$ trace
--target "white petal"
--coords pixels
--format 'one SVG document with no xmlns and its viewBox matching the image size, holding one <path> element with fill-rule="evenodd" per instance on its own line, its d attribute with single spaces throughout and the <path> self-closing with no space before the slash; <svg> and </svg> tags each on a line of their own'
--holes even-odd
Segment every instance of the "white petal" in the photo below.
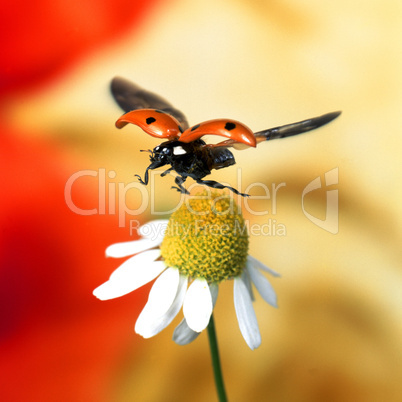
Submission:
<svg viewBox="0 0 402 402">
<path fill-rule="evenodd" d="M 214 308 L 217 300 L 219 288 L 218 284 L 214 283 L 210 283 L 212 284 L 209 284 L 209 287 L 211 294 L 213 306 Z"/>
<path fill-rule="evenodd" d="M 108 281 L 96 288 L 93 292 L 94 295 L 101 300 L 107 300 L 122 296 L 131 292 L 151 281 L 167 268 L 163 261 L 154 261 L 159 255 L 159 250 L 152 250 L 140 254 L 127 260 L 118 268 L 113 272 Z"/>
<path fill-rule="evenodd" d="M 162 241 L 167 227 L 168 221 L 167 219 L 161 219 L 157 220 L 154 220 L 149 222 L 145 224 L 139 228 L 138 233 L 143 237 L 147 239 L 158 241 L 161 243 Z"/>
<path fill-rule="evenodd" d="M 145 251 L 132 257 L 128 259 L 115 270 L 110 276 L 110 280 L 135 281 L 144 276 L 148 277 L 148 268 L 154 261 L 160 257 L 160 249 L 152 250 Z M 144 284 L 146 283 L 154 278 L 154 277 L 142 283 Z"/>
<path fill-rule="evenodd" d="M 184 316 L 189 327 L 196 332 L 200 332 L 206 328 L 209 322 L 213 307 L 211 292 L 207 282 L 205 279 L 195 279 L 190 285 L 185 298 L 183 306 L 183 310 Z"/>
<path fill-rule="evenodd" d="M 280 277 L 281 275 L 275 271 L 268 267 L 258 260 L 250 255 L 248 255 L 247 260 L 247 265 L 250 265 L 254 267 L 267 272 L 271 274 L 276 277 Z"/>
<path fill-rule="evenodd" d="M 108 300 L 123 296 L 137 289 L 147 283 L 151 281 L 161 273 L 166 267 L 162 261 L 152 263 L 147 267 L 142 269 L 147 270 L 147 276 L 144 275 L 136 280 L 129 281 L 119 280 L 115 280 L 111 279 L 101 285 L 94 290 L 92 294 L 101 300 Z"/>
<path fill-rule="evenodd" d="M 108 247 L 105 252 L 107 257 L 119 258 L 128 256 L 133 255 L 160 245 L 161 241 L 158 239 L 153 240 L 149 239 L 141 239 L 138 240 L 113 244 Z"/>
<path fill-rule="evenodd" d="M 172 303 L 163 315 L 156 315 L 154 309 L 146 306 L 144 308 L 137 320 L 134 331 L 145 338 L 149 338 L 157 334 L 169 325 L 180 310 L 186 293 L 187 285 L 187 277 L 180 275 L 179 285 L 178 286 L 176 295 Z"/>
<path fill-rule="evenodd" d="M 246 284 L 248 290 L 252 301 L 254 302 L 255 300 L 254 294 L 253 292 L 252 285 L 251 281 L 250 276 L 247 269 L 248 269 L 249 265 L 246 264 L 246 267 L 244 271 L 245 274 L 243 276 L 244 283 Z"/>
<path fill-rule="evenodd" d="M 174 342 L 180 345 L 185 345 L 190 343 L 197 338 L 200 333 L 192 330 L 188 325 L 184 318 L 180 323 L 175 329 L 173 334 L 173 338 Z M 210 284 L 210 288 L 213 304 L 215 306 L 218 294 L 218 285 L 214 284 Z"/>
<path fill-rule="evenodd" d="M 158 316 L 165 314 L 172 304 L 176 296 L 180 279 L 180 274 L 178 269 L 168 268 L 158 277 L 153 285 L 149 294 L 148 301 L 145 307 L 151 311 L 153 315 Z"/>
<path fill-rule="evenodd" d="M 200 334 L 200 332 L 196 332 L 191 329 L 187 324 L 186 320 L 184 318 L 180 323 L 175 329 L 173 335 L 173 339 L 176 344 L 181 345 L 186 345 L 190 343 L 197 338 Z"/>
<path fill-rule="evenodd" d="M 246 269 L 248 272 L 253 283 L 264 300 L 268 303 L 274 307 L 277 307 L 277 299 L 275 291 L 270 283 L 259 270 L 250 265 Z"/>
<path fill-rule="evenodd" d="M 242 276 L 234 278 L 234 304 L 240 330 L 247 344 L 252 350 L 261 345 L 261 338 L 257 321 L 249 291 L 242 277 Z"/>
</svg>

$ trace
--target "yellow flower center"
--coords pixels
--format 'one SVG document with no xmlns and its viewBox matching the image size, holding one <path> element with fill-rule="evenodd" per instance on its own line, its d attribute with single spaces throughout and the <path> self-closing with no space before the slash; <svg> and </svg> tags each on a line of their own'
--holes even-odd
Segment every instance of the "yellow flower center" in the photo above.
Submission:
<svg viewBox="0 0 402 402">
<path fill-rule="evenodd" d="M 161 253 L 166 265 L 178 268 L 182 274 L 195 278 L 203 278 L 210 282 L 217 283 L 240 275 L 244 268 L 248 252 L 248 234 L 243 217 L 232 197 L 225 194 L 213 193 L 210 197 L 206 190 L 194 197 L 190 198 L 175 212 L 171 215 L 161 247 Z"/>
</svg>

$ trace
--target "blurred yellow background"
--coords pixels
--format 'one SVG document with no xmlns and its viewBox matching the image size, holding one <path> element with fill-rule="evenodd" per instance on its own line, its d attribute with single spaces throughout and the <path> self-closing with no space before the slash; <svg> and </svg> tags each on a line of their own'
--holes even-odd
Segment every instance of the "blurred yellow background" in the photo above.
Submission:
<svg viewBox="0 0 402 402">
<path fill-rule="evenodd" d="M 260 348 L 251 352 L 241 337 L 235 317 L 231 282 L 222 286 L 216 309 L 216 324 L 227 391 L 230 401 L 400 401 L 402 390 L 401 231 L 401 168 L 402 86 L 401 3 L 395 0 L 342 1 L 332 2 L 285 0 L 160 1 L 143 19 L 141 26 L 81 59 L 61 75 L 34 91 L 9 93 L 3 103 L 8 124 L 20 132 L 22 141 L 39 141 L 51 145 L 70 161 L 68 175 L 82 169 L 116 171 L 115 182 L 132 182 L 134 173 L 143 174 L 149 158 L 138 150 L 152 148 L 159 142 L 132 126 L 118 132 L 113 125 L 121 113 L 109 93 L 109 81 L 118 74 L 164 97 L 186 114 L 190 124 L 221 117 L 237 119 L 257 131 L 342 109 L 342 115 L 328 126 L 302 136 L 260 144 L 258 149 L 235 153 L 237 166 L 213 172 L 212 179 L 236 185 L 238 169 L 242 169 L 242 191 L 253 182 L 287 184 L 278 191 L 276 214 L 272 210 L 272 200 L 250 200 L 249 204 L 255 211 L 269 210 L 269 215 L 244 214 L 251 224 L 263 224 L 274 220 L 286 228 L 286 235 L 250 236 L 250 253 L 283 276 L 271 281 L 278 294 L 279 310 L 272 309 L 258 298 L 255 307 L 263 340 Z M 170 341 L 175 322 L 155 338 L 145 341 L 132 332 L 138 309 L 127 320 L 130 325 L 120 327 L 137 346 L 132 351 L 128 340 L 109 382 L 108 392 L 101 401 L 204 401 L 216 398 L 206 335 L 184 348 Z M 340 183 L 330 188 L 339 190 L 339 231 L 334 235 L 313 224 L 303 213 L 300 196 L 308 183 L 337 167 Z M 172 209 L 181 196 L 170 189 L 174 179 L 155 177 L 160 210 Z M 305 198 L 306 211 L 321 219 L 325 217 L 325 188 Z M 102 274 L 104 281 L 119 262 L 113 261 Z M 31 400 L 51 400 L 44 387 L 42 395 L 32 395 Z M 131 236 L 127 227 L 118 229 L 120 241 Z M 135 208 L 138 193 L 130 192 L 128 202 Z M 149 207 L 141 218 L 142 222 L 152 218 Z M 90 217 L 80 216 L 81 223 L 91 225 Z M 111 216 L 112 225 L 118 226 L 117 216 Z M 108 302 L 99 302 L 101 311 Z M 250 190 L 252 195 L 262 195 L 256 190 Z M 50 372 L 61 368 L 49 367 Z"/>
</svg>

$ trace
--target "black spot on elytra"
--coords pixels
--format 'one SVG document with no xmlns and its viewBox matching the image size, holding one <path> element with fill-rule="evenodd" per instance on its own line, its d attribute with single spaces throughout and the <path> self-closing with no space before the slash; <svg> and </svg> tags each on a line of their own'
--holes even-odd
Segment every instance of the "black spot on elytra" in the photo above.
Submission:
<svg viewBox="0 0 402 402">
<path fill-rule="evenodd" d="M 200 126 L 200 124 L 198 124 L 194 126 L 191 128 L 191 131 L 193 131 L 199 128 Z"/>
<path fill-rule="evenodd" d="M 236 125 L 236 124 L 232 122 L 228 122 L 226 123 L 224 128 L 229 131 L 230 131 L 234 129 L 235 129 Z"/>
<path fill-rule="evenodd" d="M 155 122 L 157 120 L 153 117 L 149 117 L 146 119 L 146 123 L 149 125 Z"/>
</svg>

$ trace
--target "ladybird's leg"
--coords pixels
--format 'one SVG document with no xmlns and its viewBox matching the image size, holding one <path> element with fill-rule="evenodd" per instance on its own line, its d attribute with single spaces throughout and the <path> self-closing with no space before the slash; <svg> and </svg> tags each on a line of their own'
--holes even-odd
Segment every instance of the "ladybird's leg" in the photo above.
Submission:
<svg viewBox="0 0 402 402">
<path fill-rule="evenodd" d="M 138 178 L 140 183 L 144 185 L 147 185 L 149 180 L 148 171 L 151 168 L 149 167 L 148 167 L 145 172 L 144 176 L 144 180 L 143 181 L 141 177 L 139 177 L 141 176 L 137 174 L 134 176 Z"/>
<path fill-rule="evenodd" d="M 148 183 L 148 177 L 143 178 L 146 180 L 144 182 L 141 177 L 139 176 L 141 175 L 135 174 L 135 177 L 137 177 L 140 183 L 144 185 L 147 185 Z"/>
<path fill-rule="evenodd" d="M 210 187 L 220 189 L 224 189 L 226 188 L 230 190 L 236 194 L 245 197 L 249 197 L 249 194 L 241 193 L 237 190 L 231 187 L 227 186 L 225 186 L 215 181 L 209 180 L 203 180 L 199 179 L 198 178 L 197 183 L 209 186 Z"/>
<path fill-rule="evenodd" d="M 187 177 L 178 176 L 175 178 L 175 182 L 178 187 L 172 186 L 171 188 L 176 190 L 184 194 L 191 194 L 181 185 L 185 182 L 186 178 Z"/>
<path fill-rule="evenodd" d="M 141 184 L 147 185 L 149 180 L 148 173 L 148 172 L 150 169 L 152 170 L 160 167 L 166 165 L 166 162 L 160 161 L 161 160 L 157 160 L 153 162 L 147 167 L 147 168 L 144 175 L 144 179 L 143 181 L 139 175 L 135 175 L 139 180 Z"/>
<path fill-rule="evenodd" d="M 168 169 L 162 173 L 161 172 L 161 177 L 163 177 L 170 173 L 173 169 L 173 167 L 172 167 Z"/>
</svg>

